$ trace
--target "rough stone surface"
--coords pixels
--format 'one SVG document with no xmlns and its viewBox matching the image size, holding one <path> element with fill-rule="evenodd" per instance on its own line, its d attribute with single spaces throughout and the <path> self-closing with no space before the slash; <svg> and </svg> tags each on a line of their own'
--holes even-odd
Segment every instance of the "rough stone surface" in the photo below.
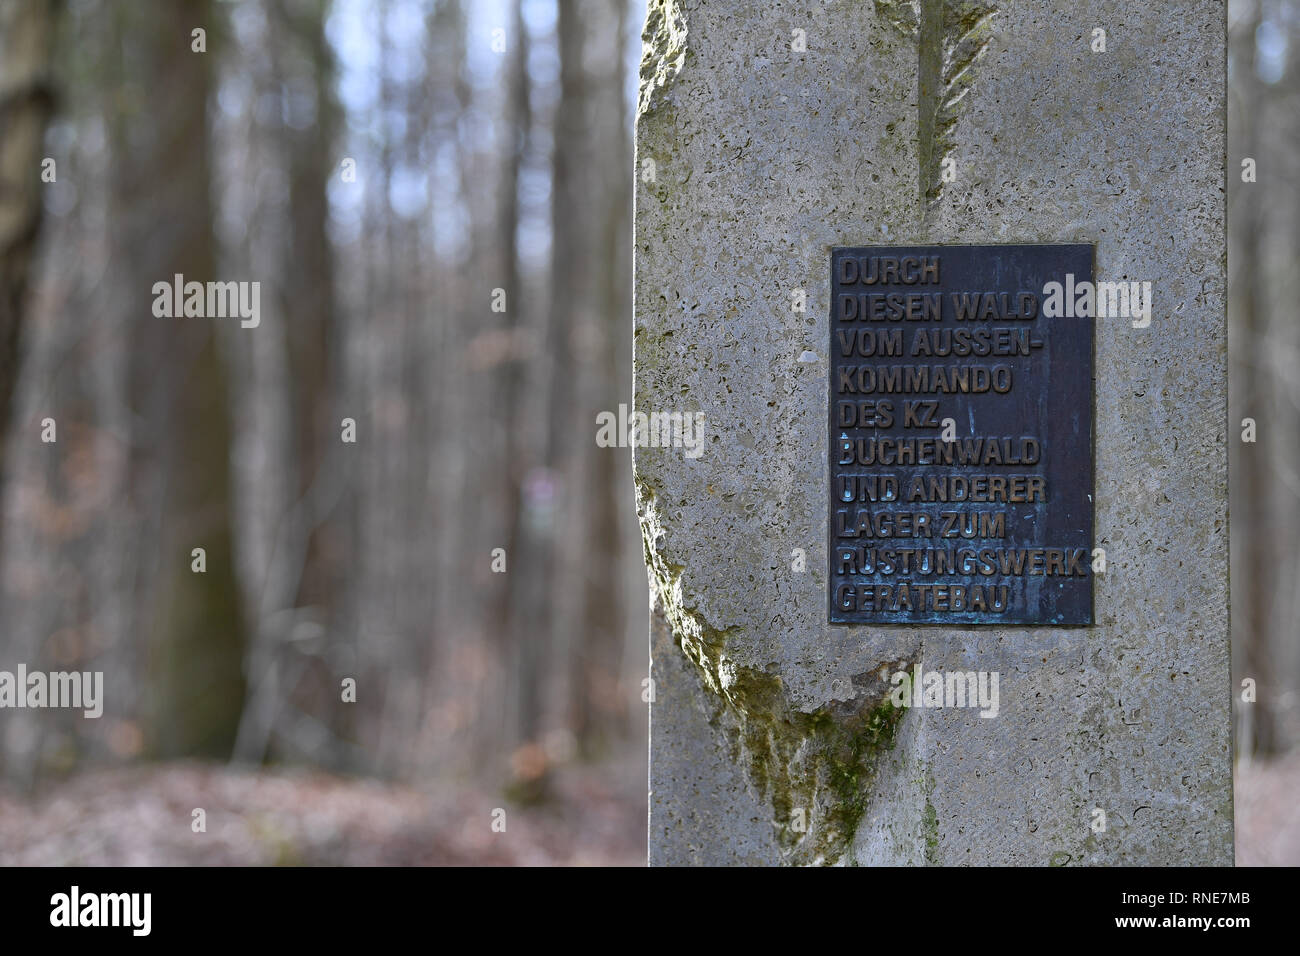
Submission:
<svg viewBox="0 0 1300 956">
<path fill-rule="evenodd" d="M 651 864 L 1229 864 L 1233 861 L 1227 591 L 1224 137 L 1225 3 L 1178 0 L 1148 7 L 1096 0 L 981 3 L 650 0 L 637 132 L 635 402 L 638 411 L 703 412 L 709 437 L 699 458 L 676 448 L 636 448 L 636 485 L 652 592 Z M 1095 242 L 1098 280 L 1152 280 L 1155 300 L 1151 327 L 1098 319 L 1096 337 L 1096 546 L 1106 549 L 1108 569 L 1096 578 L 1095 628 L 967 629 L 831 626 L 826 621 L 828 259 L 836 244 Z M 972 710 L 890 709 L 881 673 L 919 664 L 926 669 L 1000 671 L 1001 714 L 989 720 Z M 1107 53 L 1089 50 L 1095 27 L 1106 29 Z M 944 157 L 956 161 L 956 182 L 937 179 Z M 792 311 L 792 290 L 806 289 L 807 312 Z M 806 31 L 807 52 L 791 52 L 795 29 Z M 1093 832 L 1094 809 L 1105 811 L 1106 832 Z"/>
</svg>

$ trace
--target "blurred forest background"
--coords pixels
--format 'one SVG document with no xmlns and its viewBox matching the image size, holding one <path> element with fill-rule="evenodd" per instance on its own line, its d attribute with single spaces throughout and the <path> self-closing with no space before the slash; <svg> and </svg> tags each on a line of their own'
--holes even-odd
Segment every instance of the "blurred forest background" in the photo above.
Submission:
<svg viewBox="0 0 1300 956">
<path fill-rule="evenodd" d="M 0 375 L 6 419 L 0 667 L 104 671 L 108 707 L 99 721 L 72 711 L 6 711 L 0 724 L 0 773 L 11 792 L 48 793 L 71 772 L 141 764 L 115 783 L 141 792 L 160 761 L 217 760 L 248 768 L 303 768 L 416 786 L 483 788 L 456 824 L 489 835 L 493 808 L 594 800 L 621 806 L 627 833 L 607 853 L 644 862 L 647 601 L 628 450 L 596 447 L 596 414 L 631 400 L 631 122 L 644 4 L 617 0 L 152 0 L 142 3 L 0 0 Z M 185 279 L 260 281 L 261 325 L 244 329 L 237 318 L 155 318 L 153 283 Z M 55 182 L 40 181 L 42 157 L 55 159 Z M 342 701 L 342 679 L 356 680 L 356 703 Z M 57 442 L 41 441 L 44 419 L 55 420 Z M 205 548 L 206 572 L 191 570 L 195 547 Z M 189 808 L 173 823 L 189 836 Z"/>
<path fill-rule="evenodd" d="M 1229 5 L 1228 171 L 1228 311 L 1230 367 L 1229 434 L 1232 634 L 1237 773 L 1238 864 L 1300 864 L 1300 741 L 1300 327 L 1296 303 L 1300 301 L 1300 51 L 1300 0 L 1233 0 Z M 1244 418 L 1256 422 L 1256 442 L 1242 441 Z M 1243 702 L 1243 680 L 1255 681 L 1255 702 Z M 1244 182 L 1245 160 L 1254 160 L 1254 182 Z"/>
<path fill-rule="evenodd" d="M 0 724 L 0 863 L 644 862 L 646 595 L 627 450 L 595 446 L 595 414 L 631 400 L 631 124 L 645 0 L 0 0 L 0 420 L 7 423 L 0 461 L 0 668 L 104 670 L 108 707 L 99 721 L 68 711 L 6 711 Z M 1229 14 L 1230 420 L 1256 419 L 1258 442 L 1231 441 L 1239 862 L 1300 862 L 1300 409 L 1300 0 L 1233 0 Z M 260 282 L 261 321 L 155 318 L 152 285 L 180 273 L 188 280 Z M 510 808 L 509 838 L 488 828 L 495 807 Z M 208 811 L 208 840 L 190 833 L 194 807 Z M 1244 677 L 1257 681 L 1257 702 L 1239 700 Z M 1241 182 L 1242 159 L 1255 159 L 1258 182 Z M 356 703 L 342 701 L 343 679 L 356 680 Z M 495 548 L 504 548 L 507 573 L 493 572 Z M 207 571 L 190 569 L 201 546 Z"/>
</svg>

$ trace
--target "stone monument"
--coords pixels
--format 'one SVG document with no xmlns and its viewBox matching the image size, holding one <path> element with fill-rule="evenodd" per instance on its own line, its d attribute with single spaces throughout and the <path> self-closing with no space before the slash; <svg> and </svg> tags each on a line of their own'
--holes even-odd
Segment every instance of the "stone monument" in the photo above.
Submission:
<svg viewBox="0 0 1300 956">
<path fill-rule="evenodd" d="M 950 864 L 1113 865 L 1231 864 L 1233 821 L 1229 708 L 1224 179 L 1225 3 L 1181 0 L 1144 8 L 1102 0 L 751 2 L 747 0 L 649 0 L 637 121 L 634 450 L 638 506 L 652 591 L 649 863 L 653 865 Z M 667 423 L 703 422 L 703 442 L 685 447 Z"/>
</svg>

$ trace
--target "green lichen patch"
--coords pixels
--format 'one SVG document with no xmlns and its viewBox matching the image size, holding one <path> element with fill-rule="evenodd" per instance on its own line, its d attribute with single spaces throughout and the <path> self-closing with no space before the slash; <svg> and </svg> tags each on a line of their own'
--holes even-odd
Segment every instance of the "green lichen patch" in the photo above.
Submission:
<svg viewBox="0 0 1300 956">
<path fill-rule="evenodd" d="M 893 748 L 903 710 L 894 706 L 886 694 L 862 694 L 847 702 L 835 701 L 809 712 L 792 707 L 779 676 L 730 663 L 723 654 L 719 659 L 724 674 L 719 677 L 733 758 L 744 766 L 753 786 L 770 802 L 775 837 L 789 863 L 800 864 L 831 864 L 842 860 L 873 797 L 873 785 L 882 755 Z"/>
<path fill-rule="evenodd" d="M 718 706 L 712 722 L 729 744 L 731 759 L 743 767 L 754 789 L 770 803 L 776 841 L 788 862 L 798 864 L 834 864 L 844 857 L 869 806 L 883 753 L 893 749 L 903 710 L 894 706 L 881 673 L 910 669 L 911 661 L 883 661 L 872 671 L 853 676 L 853 698 L 831 701 L 810 711 L 795 706 L 779 674 L 740 663 L 727 647 L 740 628 L 714 628 L 685 598 L 682 580 L 684 569 L 666 556 L 667 538 L 652 487 L 638 475 L 636 483 L 645 557 L 653 585 L 680 650 L 695 664 L 704 687 L 714 695 Z"/>
<path fill-rule="evenodd" d="M 938 849 L 939 841 L 937 812 L 932 802 L 927 798 L 924 807 L 922 822 L 923 826 L 924 852 L 925 865 L 938 865 Z"/>
</svg>

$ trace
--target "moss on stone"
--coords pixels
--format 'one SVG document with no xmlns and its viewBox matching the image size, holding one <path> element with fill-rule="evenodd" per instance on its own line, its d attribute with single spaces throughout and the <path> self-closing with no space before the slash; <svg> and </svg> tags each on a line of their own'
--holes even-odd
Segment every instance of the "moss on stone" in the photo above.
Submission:
<svg viewBox="0 0 1300 956">
<path fill-rule="evenodd" d="M 923 825 L 924 857 L 926 865 L 938 865 L 938 848 L 939 840 L 937 810 L 927 796 L 924 808 L 922 821 Z"/>
<path fill-rule="evenodd" d="M 640 478 L 636 482 L 645 556 L 654 587 L 679 648 L 696 665 L 704 686 L 716 696 L 720 708 L 713 722 L 729 743 L 731 758 L 744 768 L 753 786 L 771 804 L 776 841 L 789 862 L 800 864 L 838 863 L 849 849 L 860 822 L 869 807 L 882 753 L 893 749 L 903 710 L 894 706 L 883 683 L 875 694 L 862 687 L 851 701 L 833 700 L 809 712 L 792 704 L 780 675 L 742 664 L 727 653 L 728 639 L 739 628 L 715 628 L 683 600 L 682 569 L 664 554 L 665 536 L 656 508 L 654 491 Z M 905 670 L 909 662 L 881 662 Z"/>
</svg>

